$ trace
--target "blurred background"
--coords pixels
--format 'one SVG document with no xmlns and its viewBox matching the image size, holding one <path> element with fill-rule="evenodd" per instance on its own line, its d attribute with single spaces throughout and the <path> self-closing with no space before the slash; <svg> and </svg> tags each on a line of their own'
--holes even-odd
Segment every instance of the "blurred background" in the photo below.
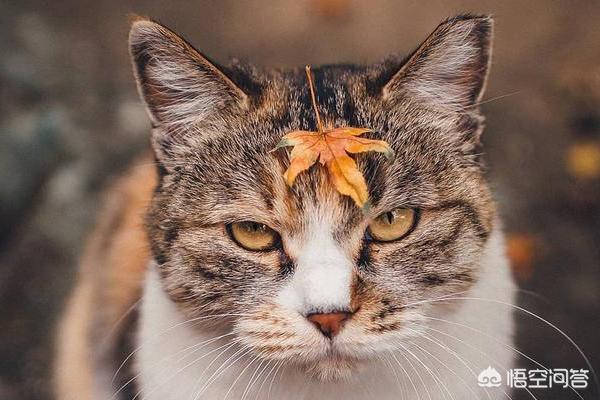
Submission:
<svg viewBox="0 0 600 400">
<path fill-rule="evenodd" d="M 136 13 L 156 18 L 187 37 L 201 50 L 221 63 L 233 56 L 263 66 L 285 67 L 337 62 L 374 63 L 390 53 L 408 53 L 443 19 L 460 12 L 491 13 L 496 16 L 496 35 L 492 73 L 483 107 L 488 122 L 484 140 L 490 180 L 495 190 L 508 234 L 508 250 L 520 289 L 519 304 L 556 324 L 577 342 L 600 371 L 600 23 L 600 1 L 458 1 L 428 2 L 392 0 L 176 1 L 0 0 L 0 399 L 51 399 L 48 382 L 54 326 L 74 280 L 77 259 L 99 208 L 102 189 L 127 166 L 130 159 L 149 145 L 149 123 L 137 97 L 127 53 L 128 14 Z M 532 317 L 518 313 L 518 349 L 550 368 L 586 368 L 584 361 L 563 336 Z M 534 391 L 539 399 L 571 399 L 573 392 Z M 586 399 L 597 398 L 592 390 L 581 392 Z M 530 398 L 517 392 L 514 399 Z M 520 365 L 534 367 L 524 359 Z"/>
</svg>

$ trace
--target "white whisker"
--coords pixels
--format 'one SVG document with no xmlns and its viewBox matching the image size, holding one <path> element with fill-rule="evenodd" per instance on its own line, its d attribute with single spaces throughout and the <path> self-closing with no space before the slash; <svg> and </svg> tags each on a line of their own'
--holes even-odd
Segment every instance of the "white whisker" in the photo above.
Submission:
<svg viewBox="0 0 600 400">
<path fill-rule="evenodd" d="M 450 297 L 443 300 L 431 300 L 431 302 L 439 301 L 458 300 L 475 300 L 484 301 L 511 307 L 528 315 L 542 322 L 553 329 L 564 337 L 579 353 L 592 373 L 596 385 L 599 389 L 600 386 L 596 372 L 588 357 L 572 338 L 554 324 L 533 312 L 519 306 L 499 300 L 474 297 Z"/>
<path fill-rule="evenodd" d="M 205 367 L 199 377 L 197 378 L 191 393 L 197 393 L 193 395 L 193 399 L 196 400 L 202 391 L 197 391 L 197 387 L 202 383 L 202 380 L 205 375 L 211 368 L 221 357 L 224 354 L 228 351 L 235 346 L 229 346 L 221 351 L 217 356 L 213 358 L 209 364 Z M 245 347 L 239 349 L 235 352 L 218 367 L 216 372 L 211 375 L 207 381 L 208 382 L 219 370 L 224 364 L 241 352 L 244 351 Z M 205 385 L 207 384 L 205 381 Z"/>
<path fill-rule="evenodd" d="M 444 367 L 451 373 L 458 378 L 473 395 L 475 399 L 477 399 L 477 395 L 471 387 L 457 372 L 450 368 L 449 368 L 447 364 L 442 361 L 436 356 L 421 346 L 416 343 L 412 342 L 412 345 L 419 349 L 424 353 L 430 356 Z M 463 361 L 463 363 L 476 379 L 477 376 L 473 370 Z M 487 395 L 488 399 L 492 400 L 488 390 L 486 389 L 485 391 Z M 420 336 L 431 341 L 424 333 Z M 406 329 L 411 329 L 407 327 Z"/>
<path fill-rule="evenodd" d="M 479 353 L 485 357 L 488 361 L 492 361 L 494 364 L 499 366 L 506 372 L 509 370 L 507 366 L 491 358 L 488 353 L 483 351 L 477 347 L 472 345 L 461 339 L 455 336 L 445 332 L 429 327 L 424 327 L 428 330 L 430 330 L 450 338 L 457 341 L 463 345 Z M 535 399 L 537 399 L 535 395 L 527 388 L 523 388 Z M 503 391 L 508 398 L 512 400 L 509 394 Z M 459 357 L 457 353 L 458 358 Z"/>
<path fill-rule="evenodd" d="M 397 386 L 401 393 L 400 394 L 400 398 L 406 397 L 404 395 L 405 392 L 408 393 L 408 391 L 402 384 L 399 376 L 396 369 L 395 369 L 393 364 L 392 363 L 385 355 L 378 356 L 380 360 L 384 360 L 393 372 L 396 382 Z M 411 383 L 413 387 L 415 395 L 416 394 L 418 394 L 416 387 L 407 373 L 406 375 L 406 371 L 402 365 L 400 365 L 400 367 L 404 372 Z"/>
<path fill-rule="evenodd" d="M 207 380 L 204 384 L 202 388 L 195 394 L 194 400 L 199 399 L 202 394 L 208 389 L 213 382 L 214 382 L 233 365 L 235 364 L 245 356 L 253 350 L 248 346 L 243 346 L 227 358 L 213 373 Z"/>
<path fill-rule="evenodd" d="M 438 374 L 434 374 L 432 370 L 417 356 L 412 352 L 405 346 L 399 343 L 398 344 L 399 346 L 410 355 L 417 360 L 418 363 L 421 364 L 434 380 L 438 383 L 438 388 L 441 385 L 449 396 L 454 400 L 456 400 L 449 390 L 445 383 L 441 381 L 437 375 Z"/>
<path fill-rule="evenodd" d="M 186 352 L 190 350 L 196 349 L 190 353 L 186 354 L 183 358 L 178 359 L 177 362 L 181 361 L 190 355 L 194 354 L 195 352 L 199 350 L 203 347 L 227 336 L 234 335 L 231 331 L 230 333 L 224 334 L 217 337 L 206 340 L 189 346 L 174 353 L 164 357 L 150 364 L 151 365 L 155 365 L 161 363 L 178 355 Z M 117 395 L 135 380 L 140 377 L 141 373 L 137 373 L 136 375 L 131 378 L 120 387 L 113 395 L 110 399 L 115 399 Z"/>
<path fill-rule="evenodd" d="M 204 358 L 209 355 L 225 347 L 229 348 L 235 345 L 235 341 L 225 344 L 221 346 L 206 353 L 178 369 L 173 373 L 169 375 L 166 379 L 159 383 L 147 393 L 146 392 L 145 397 L 154 392 L 160 387 L 188 368 Z M 142 393 L 139 390 L 132 400 L 134 400 Z"/>
<path fill-rule="evenodd" d="M 505 343 L 484 332 L 480 330 L 461 323 L 446 320 L 438 318 L 430 317 L 424 317 L 424 318 L 438 321 L 462 327 L 464 328 L 480 334 L 498 343 L 515 352 L 544 369 L 549 370 L 547 367 L 540 363 L 536 360 L 517 349 L 515 347 Z M 583 398 L 574 388 L 570 388 L 579 398 L 583 400 Z"/>
<path fill-rule="evenodd" d="M 427 395 L 429 400 L 432 400 L 432 398 L 428 388 L 423 379 L 413 364 L 403 352 L 399 352 L 399 353 L 407 362 L 413 370 L 415 374 L 420 381 Z M 396 358 L 396 354 L 392 352 L 393 353 L 391 353 L 393 357 L 399 365 L 402 365 L 398 359 Z"/>
<path fill-rule="evenodd" d="M 223 400 L 227 400 L 227 399 L 237 383 L 241 378 L 245 372 L 253 363 L 259 359 L 256 355 L 251 360 L 241 371 L 236 379 L 235 379 L 226 393 L 223 399 Z"/>
<path fill-rule="evenodd" d="M 265 366 L 264 370 L 269 364 L 265 362 L 267 361 L 261 359 L 258 365 L 249 380 L 247 385 L 243 392 L 241 397 L 240 400 L 244 400 L 246 399 L 246 395 L 250 392 L 255 382 L 255 379 L 258 380 L 263 370 L 263 365 L 266 365 Z"/>
<path fill-rule="evenodd" d="M 279 360 L 277 364 L 277 368 L 270 382 L 267 395 L 267 400 L 271 399 L 270 398 L 273 385 L 278 373 L 279 373 L 282 368 L 284 364 L 284 362 L 283 360 Z"/>
<path fill-rule="evenodd" d="M 259 400 L 259 397 L 262 389 L 265 384 L 269 378 L 272 372 L 273 373 L 274 372 L 277 365 L 277 362 L 273 362 L 273 363 L 268 373 L 266 374 L 256 392 L 255 399 L 255 400 Z M 268 366 L 269 364 L 270 366 L 272 361 L 269 361 Z"/>
<path fill-rule="evenodd" d="M 209 319 L 231 316 L 247 316 L 250 314 L 235 314 L 228 313 L 224 314 L 220 314 L 204 316 L 193 318 L 176 324 L 169 327 L 149 338 L 145 340 L 132 351 L 128 354 L 119 366 L 114 374 L 112 380 L 113 384 L 120 372 L 131 358 L 143 348 L 149 345 L 154 341 L 174 330 L 174 329 L 181 328 L 191 323 L 195 323 Z"/>
</svg>

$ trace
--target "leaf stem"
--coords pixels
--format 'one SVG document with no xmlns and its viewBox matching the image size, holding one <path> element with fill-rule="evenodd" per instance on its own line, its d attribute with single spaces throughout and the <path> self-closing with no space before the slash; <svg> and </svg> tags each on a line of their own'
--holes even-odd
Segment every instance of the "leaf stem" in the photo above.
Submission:
<svg viewBox="0 0 600 400">
<path fill-rule="evenodd" d="M 309 88 L 310 90 L 312 103 L 316 117 L 318 129 L 320 133 L 324 133 L 324 129 L 322 123 L 318 109 L 315 92 L 312 79 L 311 68 L 308 64 L 305 68 L 306 73 L 308 80 Z"/>
</svg>

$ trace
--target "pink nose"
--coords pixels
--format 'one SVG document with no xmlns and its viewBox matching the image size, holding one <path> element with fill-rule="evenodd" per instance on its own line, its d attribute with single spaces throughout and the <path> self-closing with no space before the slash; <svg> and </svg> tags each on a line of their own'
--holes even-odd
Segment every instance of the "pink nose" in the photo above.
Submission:
<svg viewBox="0 0 600 400">
<path fill-rule="evenodd" d="M 352 313 L 344 312 L 333 312 L 331 313 L 317 313 L 308 315 L 307 318 L 310 321 L 328 338 L 332 338 L 338 334 L 342 329 L 344 324 L 350 317 Z"/>
</svg>

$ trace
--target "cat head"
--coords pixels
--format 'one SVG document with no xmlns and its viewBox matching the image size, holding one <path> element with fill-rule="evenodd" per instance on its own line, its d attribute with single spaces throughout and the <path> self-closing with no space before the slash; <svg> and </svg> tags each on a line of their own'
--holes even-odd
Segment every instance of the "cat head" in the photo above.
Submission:
<svg viewBox="0 0 600 400">
<path fill-rule="evenodd" d="M 299 364 L 319 379 L 337 378 L 351 373 L 354 367 L 416 333 L 432 300 L 466 290 L 477 281 L 482 250 L 492 229 L 494 208 L 478 157 L 479 139 L 484 123 L 477 106 L 485 85 L 491 51 L 492 19 L 484 16 L 461 16 L 445 20 L 407 59 L 392 58 L 372 66 L 333 65 L 313 69 L 316 94 L 323 120 L 331 126 L 371 127 L 368 137 L 388 141 L 397 156 L 391 161 L 371 152 L 354 156 L 367 181 L 372 208 L 365 214 L 351 199 L 336 192 L 323 168 L 316 166 L 300 175 L 291 189 L 282 178 L 290 159 L 287 149 L 272 151 L 285 133 L 296 130 L 317 130 L 304 70 L 264 71 L 237 62 L 225 68 L 209 60 L 183 39 L 159 23 L 143 19 L 134 22 L 130 34 L 130 48 L 138 87 L 153 124 L 152 143 L 161 178 L 145 221 L 165 292 L 187 318 L 201 318 L 203 330 L 232 330 L 237 340 L 262 358 Z"/>
</svg>

